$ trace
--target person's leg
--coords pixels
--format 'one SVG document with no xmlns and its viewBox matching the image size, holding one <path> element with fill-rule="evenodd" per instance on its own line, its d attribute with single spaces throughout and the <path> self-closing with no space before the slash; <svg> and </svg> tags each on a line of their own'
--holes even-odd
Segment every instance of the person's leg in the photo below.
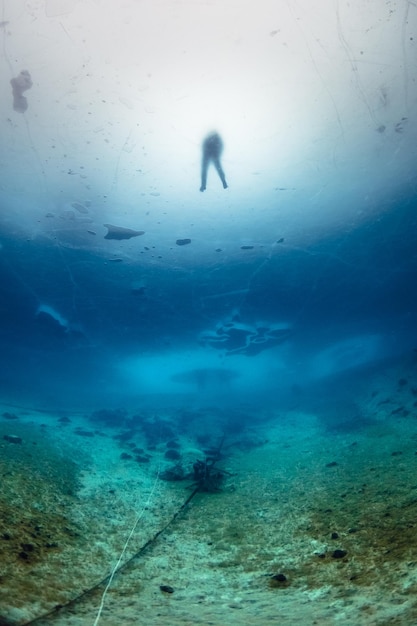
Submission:
<svg viewBox="0 0 417 626">
<path fill-rule="evenodd" d="M 214 160 L 213 158 L 213 163 L 220 178 L 223 185 L 223 187 L 225 190 L 228 186 L 226 181 L 224 172 L 221 166 L 219 158 L 215 158 Z"/>
<path fill-rule="evenodd" d="M 207 176 L 207 172 L 208 168 L 209 160 L 204 156 L 202 160 L 201 173 L 201 184 L 200 191 L 202 192 L 206 190 Z"/>
</svg>

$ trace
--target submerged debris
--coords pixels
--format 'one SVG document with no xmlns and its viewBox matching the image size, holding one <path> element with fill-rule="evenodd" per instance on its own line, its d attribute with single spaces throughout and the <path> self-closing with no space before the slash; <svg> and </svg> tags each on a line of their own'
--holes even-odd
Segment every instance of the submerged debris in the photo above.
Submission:
<svg viewBox="0 0 417 626">
<path fill-rule="evenodd" d="M 209 493 L 213 493 L 221 491 L 221 486 L 225 477 L 229 473 L 214 466 L 217 459 L 207 458 L 204 460 L 206 461 L 198 460 L 193 464 L 193 474 L 194 482 L 192 486 L 199 491 Z"/>
</svg>

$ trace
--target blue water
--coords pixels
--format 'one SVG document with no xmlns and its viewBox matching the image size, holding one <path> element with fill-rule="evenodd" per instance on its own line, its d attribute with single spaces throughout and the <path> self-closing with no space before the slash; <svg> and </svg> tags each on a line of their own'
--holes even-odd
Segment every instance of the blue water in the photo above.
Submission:
<svg viewBox="0 0 417 626">
<path fill-rule="evenodd" d="M 296 384 L 299 389 L 344 373 L 353 373 L 413 353 L 417 345 L 417 223 L 415 199 L 401 197 L 380 214 L 362 224 L 304 246 L 294 245 L 290 236 L 268 244 L 255 243 L 252 250 L 241 249 L 237 240 L 216 253 L 214 241 L 211 259 L 199 258 L 199 241 L 186 244 L 195 255 L 192 268 L 182 265 L 183 247 L 168 246 L 173 257 L 164 263 L 164 249 L 160 246 L 158 263 L 152 263 L 148 246 L 137 243 L 137 258 L 112 262 L 91 250 L 77 249 L 48 238 L 22 239 L 3 231 L 0 261 L 2 296 L 0 312 L 1 352 L 0 390 L 4 399 L 48 407 L 129 406 L 138 400 L 150 402 L 207 405 L 212 403 L 273 402 L 277 393 L 287 397 Z M 148 254 L 144 265 L 140 254 Z"/>
</svg>

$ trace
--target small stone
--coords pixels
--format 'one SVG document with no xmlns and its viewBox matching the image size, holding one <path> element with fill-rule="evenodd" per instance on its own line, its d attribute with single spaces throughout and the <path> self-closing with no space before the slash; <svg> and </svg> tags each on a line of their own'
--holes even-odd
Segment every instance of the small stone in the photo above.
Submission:
<svg viewBox="0 0 417 626">
<path fill-rule="evenodd" d="M 286 576 L 284 574 L 280 573 L 279 574 L 273 575 L 271 578 L 276 581 L 279 582 L 286 582 L 287 580 Z"/>
<path fill-rule="evenodd" d="M 29 543 L 23 543 L 25 544 L 21 544 L 22 549 L 26 552 L 32 552 L 34 549 L 34 545 Z"/>
<path fill-rule="evenodd" d="M 289 582 L 286 576 L 282 573 L 277 573 L 279 574 L 272 575 L 269 580 L 269 586 L 272 588 L 284 588 L 288 587 L 289 583 Z"/>
<path fill-rule="evenodd" d="M 339 464 L 335 461 L 334 461 L 327 463 L 325 467 L 332 468 L 330 467 L 335 467 Z"/>
<path fill-rule="evenodd" d="M 174 592 L 174 588 L 172 586 L 166 585 L 160 585 L 160 589 L 162 592 L 171 594 Z"/>
<path fill-rule="evenodd" d="M 176 243 L 178 246 L 182 246 L 187 245 L 191 243 L 191 239 L 189 238 L 185 238 L 181 239 L 178 239 L 177 238 Z"/>
<path fill-rule="evenodd" d="M 335 540 L 339 538 L 339 536 L 337 532 L 332 532 L 331 535 L 331 539 Z"/>
<path fill-rule="evenodd" d="M 347 551 L 341 549 L 337 549 L 332 553 L 332 557 L 336 559 L 340 559 L 345 557 L 347 555 Z"/>
</svg>

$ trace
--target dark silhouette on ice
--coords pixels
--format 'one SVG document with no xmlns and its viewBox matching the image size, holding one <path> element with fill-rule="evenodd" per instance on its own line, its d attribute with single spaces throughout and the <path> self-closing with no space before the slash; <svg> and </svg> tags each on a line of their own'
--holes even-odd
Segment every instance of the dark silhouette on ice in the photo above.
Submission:
<svg viewBox="0 0 417 626">
<path fill-rule="evenodd" d="M 33 84 L 31 78 L 30 73 L 26 70 L 22 70 L 18 76 L 11 79 L 10 83 L 12 87 L 13 99 L 13 109 L 18 112 L 23 113 L 27 110 L 28 106 L 27 98 L 22 94 L 26 91 L 31 88 Z"/>
<path fill-rule="evenodd" d="M 201 178 L 201 183 L 200 192 L 206 191 L 207 175 L 208 168 L 211 162 L 214 166 L 221 180 L 224 190 L 228 187 L 225 177 L 225 175 L 220 162 L 220 158 L 223 148 L 223 142 L 219 134 L 215 132 L 211 132 L 205 139 L 202 146 L 203 153 L 202 157 Z"/>
</svg>

